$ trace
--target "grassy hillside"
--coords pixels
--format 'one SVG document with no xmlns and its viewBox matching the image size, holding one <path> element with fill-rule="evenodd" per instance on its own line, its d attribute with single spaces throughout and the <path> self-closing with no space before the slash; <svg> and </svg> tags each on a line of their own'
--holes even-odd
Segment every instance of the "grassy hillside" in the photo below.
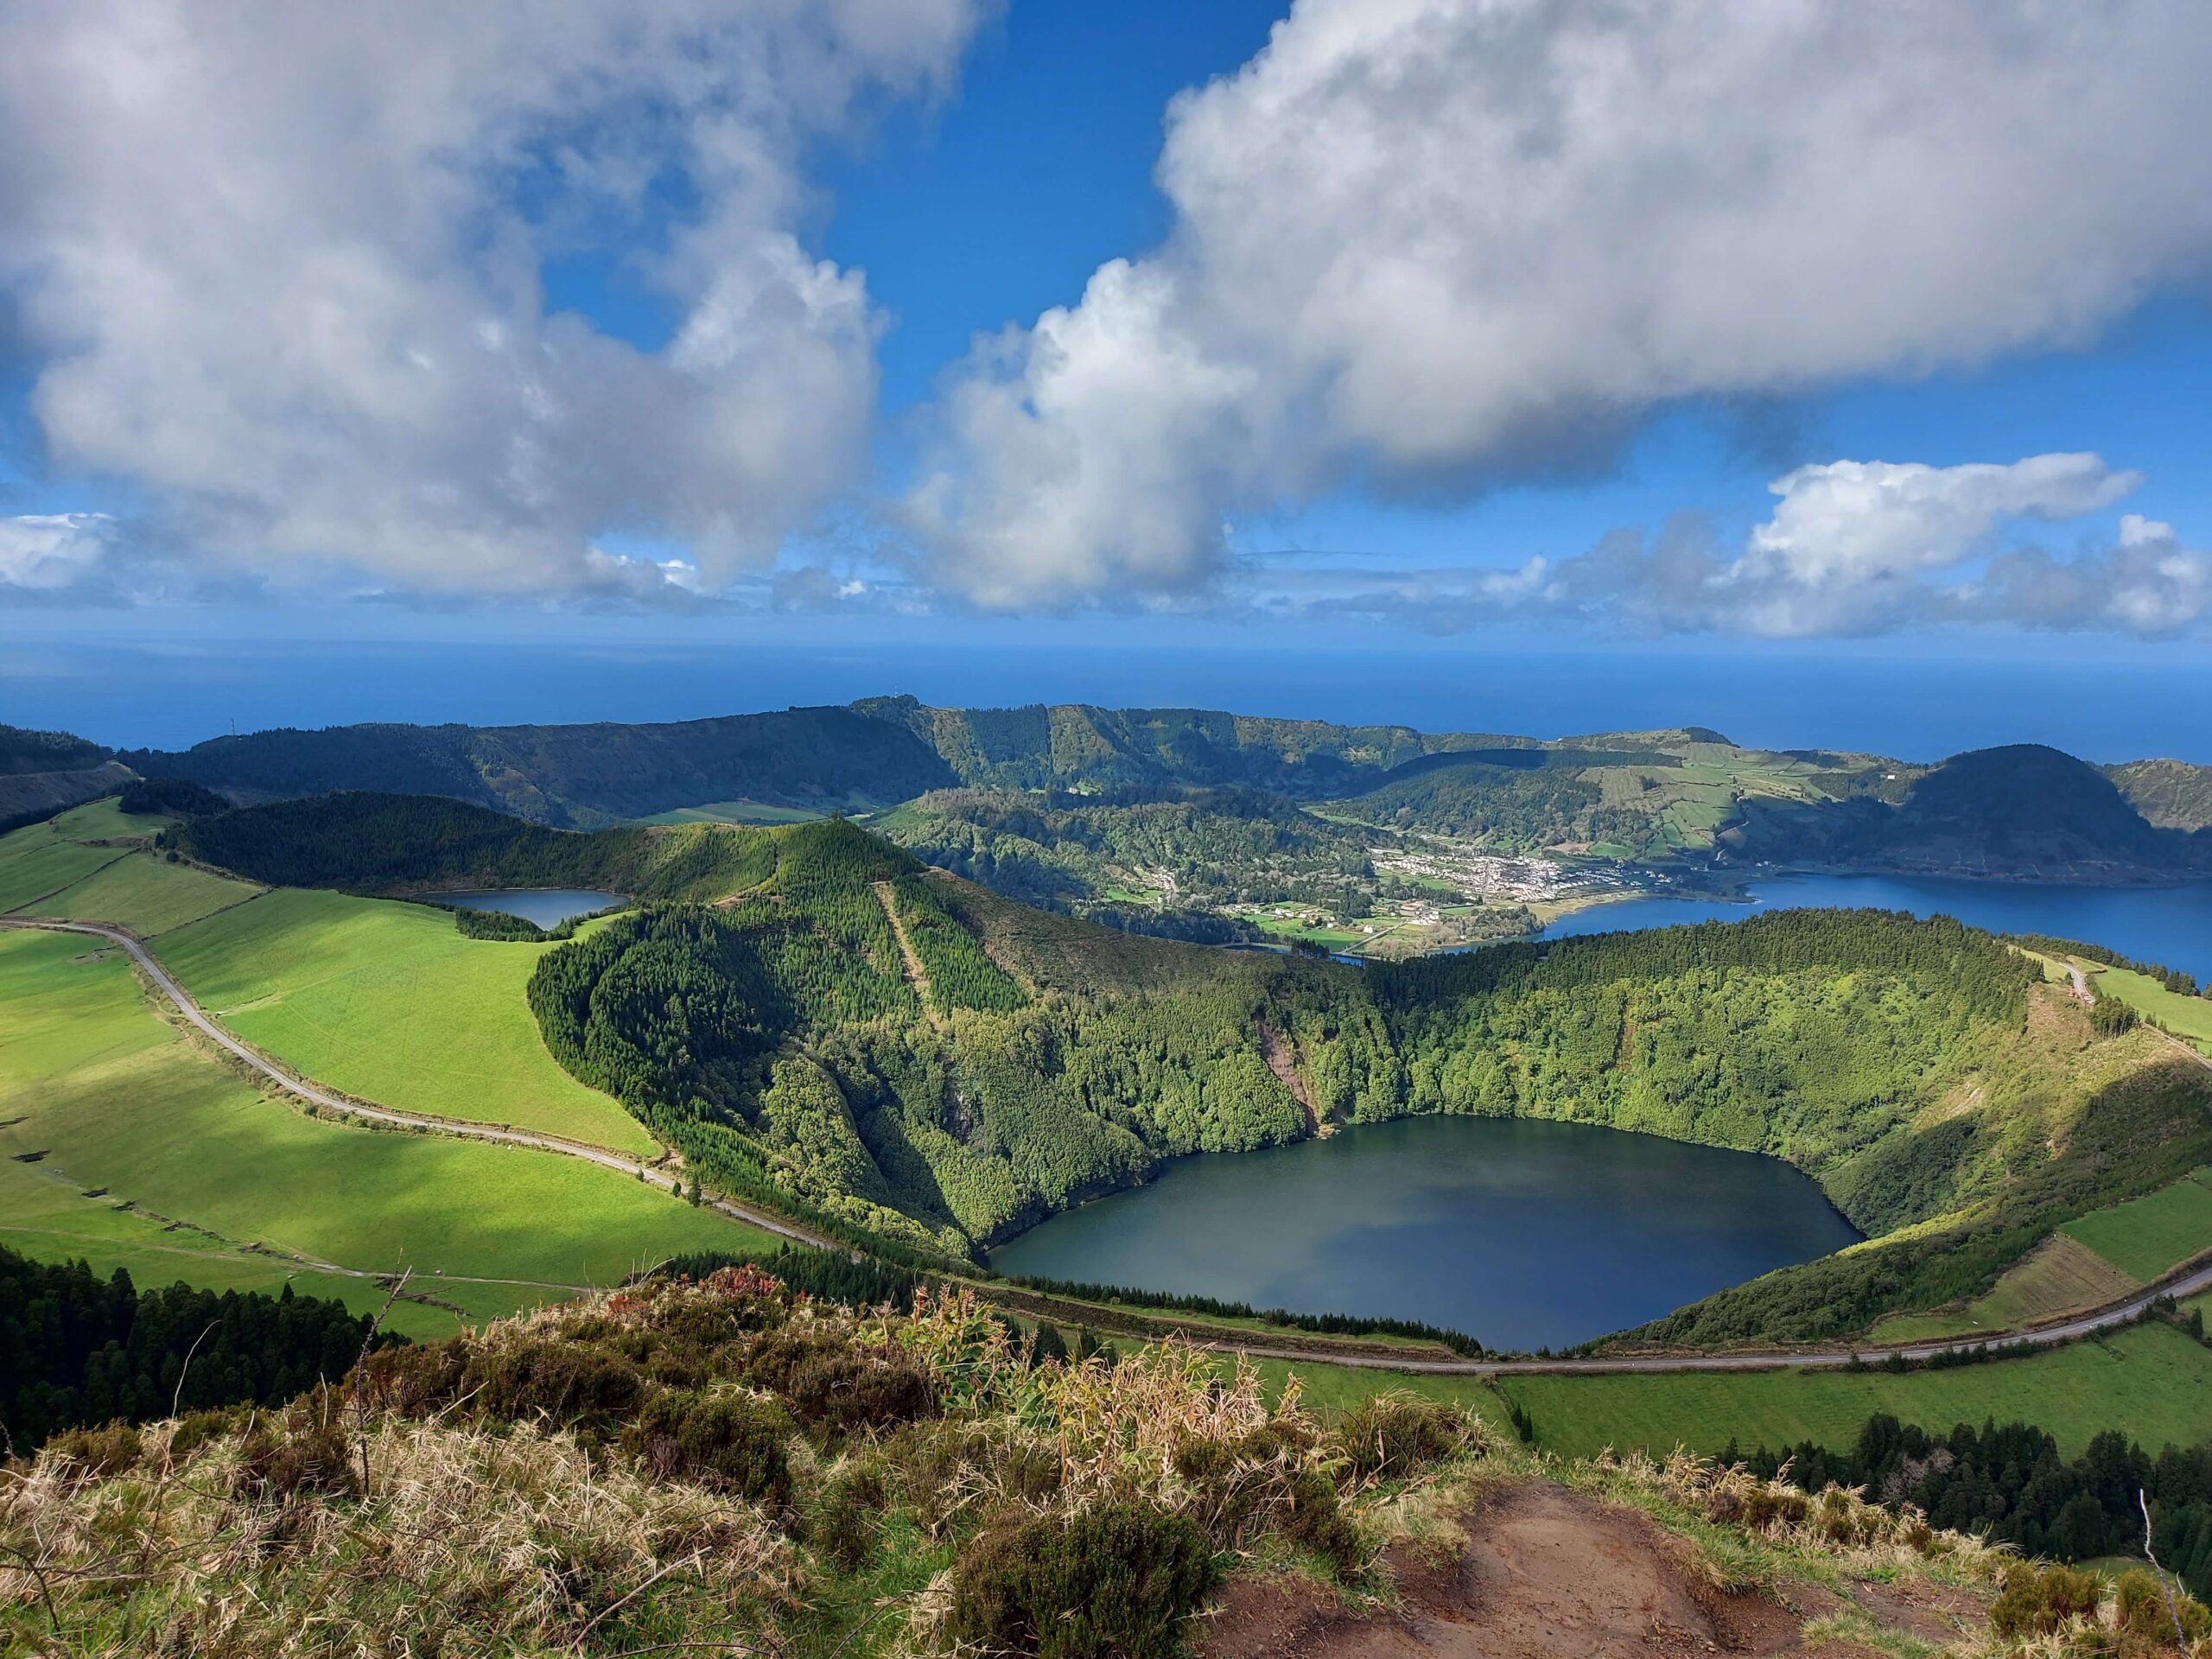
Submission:
<svg viewBox="0 0 2212 1659">
<path fill-rule="evenodd" d="M 152 1013 L 124 955 L 63 935 L 0 931 L 0 1166 L 5 1183 L 6 1243 L 46 1260 L 86 1255 L 99 1266 L 128 1265 L 150 1281 L 260 1288 L 301 1270 L 316 1290 L 365 1307 L 383 1299 L 372 1282 L 315 1272 L 319 1263 L 380 1274 L 411 1265 L 429 1294 L 481 1318 L 589 1284 L 610 1284 L 642 1262 L 690 1249 L 759 1248 L 766 1236 L 646 1185 L 577 1160 L 429 1135 L 373 1132 L 315 1120 L 258 1090 Z M 454 1315 L 425 1306 L 404 1318 L 402 1328 L 450 1327 Z"/>
<path fill-rule="evenodd" d="M 2212 768 L 2171 760 L 2146 760 L 2105 768 L 2107 774 L 2148 822 L 2159 828 L 2190 831 L 2212 828 Z"/>
<path fill-rule="evenodd" d="M 2094 1434 L 2117 1428 L 2150 1449 L 2199 1443 L 2212 1426 L 2202 1403 L 2212 1395 L 2212 1351 L 2168 1325 L 2148 1325 L 2030 1357 L 1897 1376 L 1882 1370 L 1515 1376 L 1500 1381 L 1499 1390 L 1528 1413 L 1545 1448 L 1569 1456 L 1592 1456 L 1605 1446 L 1663 1453 L 1679 1443 L 1711 1456 L 1728 1445 L 1784 1446 L 1807 1440 L 1840 1448 L 1850 1446 L 1867 1417 L 1881 1411 L 1923 1426 L 2024 1421 L 2048 1429 L 2069 1456 L 2078 1454 Z"/>
<path fill-rule="evenodd" d="M 506 1123 L 650 1155 L 656 1145 L 632 1116 L 558 1067 L 543 1048 L 524 1000 L 524 986 L 548 946 L 463 938 L 447 913 L 429 907 L 295 889 L 281 889 L 166 935 L 159 941 L 163 963 L 207 1010 L 243 1039 L 308 1076 L 360 1097 L 409 1111 L 479 1122 Z"/>
</svg>

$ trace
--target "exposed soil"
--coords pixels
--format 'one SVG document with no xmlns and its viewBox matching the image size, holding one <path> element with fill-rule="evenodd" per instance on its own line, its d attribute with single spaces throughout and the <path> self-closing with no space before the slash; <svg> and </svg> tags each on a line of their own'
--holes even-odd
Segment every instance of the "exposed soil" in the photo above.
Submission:
<svg viewBox="0 0 2212 1659">
<path fill-rule="evenodd" d="M 1211 1659 L 1648 1659 L 1650 1655 L 1803 1654 L 1803 1625 L 1842 1610 L 1841 1599 L 1816 1586 L 1794 1586 L 1786 1599 L 1718 1588 L 1700 1569 L 1693 1549 L 1635 1510 L 1604 1504 L 1547 1482 L 1530 1480 L 1503 1486 L 1458 1521 L 1466 1544 L 1433 1555 L 1402 1544 L 1388 1556 L 1402 1604 L 1395 1612 L 1354 1610 L 1307 1580 L 1287 1576 L 1233 1582 L 1207 1625 L 1200 1645 Z M 1880 1603 L 1861 1602 L 1876 1618 L 1936 1641 L 1955 1637 L 1969 1616 L 1891 1586 Z M 1819 1647 L 1826 1659 L 1851 1659 L 1859 1649 L 1832 1640 Z"/>
</svg>

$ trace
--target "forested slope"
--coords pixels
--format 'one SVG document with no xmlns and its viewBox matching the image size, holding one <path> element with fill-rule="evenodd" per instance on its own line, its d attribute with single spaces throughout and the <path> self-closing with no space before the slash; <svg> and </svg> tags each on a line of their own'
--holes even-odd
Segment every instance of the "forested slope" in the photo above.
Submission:
<svg viewBox="0 0 2212 1659">
<path fill-rule="evenodd" d="M 1265 1147 L 1340 1125 L 1440 1111 L 1573 1119 L 1776 1154 L 1807 1168 L 1865 1230 L 1903 1235 L 1878 1274 L 1802 1269 L 1796 1287 L 1701 1313 L 1671 1335 L 1810 1334 L 1856 1328 L 1892 1310 L 1961 1294 L 1961 1278 L 1990 1278 L 2058 1219 L 2212 1156 L 2205 1078 L 2159 1069 L 2151 1038 L 2097 1041 L 2040 988 L 2034 962 L 1959 924 L 1879 912 L 1779 912 L 1745 922 L 1513 946 L 1370 970 L 1132 938 L 1024 908 L 913 862 L 847 823 L 776 830 L 776 874 L 734 906 L 646 911 L 545 958 L 531 993 L 552 1052 L 580 1076 L 620 1096 L 717 1180 L 920 1247 L 957 1252 L 1000 1238 L 1087 1196 L 1143 1179 L 1165 1156 Z"/>
<path fill-rule="evenodd" d="M 763 833 L 732 826 L 702 824 L 579 832 L 556 830 L 446 798 L 352 791 L 277 802 L 194 819 L 163 834 L 158 844 L 268 885 L 335 888 L 372 893 L 423 894 L 474 887 L 573 887 L 608 889 L 634 898 L 669 900 L 716 898 L 760 881 L 773 866 L 772 845 Z"/>
</svg>

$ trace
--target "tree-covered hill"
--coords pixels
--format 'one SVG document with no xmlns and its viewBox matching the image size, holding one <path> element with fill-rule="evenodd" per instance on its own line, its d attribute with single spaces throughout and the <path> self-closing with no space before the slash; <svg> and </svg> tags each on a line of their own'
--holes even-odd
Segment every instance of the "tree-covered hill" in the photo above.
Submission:
<svg viewBox="0 0 2212 1659">
<path fill-rule="evenodd" d="M 2212 766 L 2197 766 L 2174 760 L 2145 760 L 2106 768 L 2106 773 L 2135 809 L 2152 825 L 2160 829 L 2190 832 L 2212 829 Z"/>
<path fill-rule="evenodd" d="M 105 747 L 70 734 L 0 725 L 0 833 L 42 819 L 126 785 L 134 777 L 128 768 L 117 763 Z"/>
<path fill-rule="evenodd" d="M 645 899 L 712 899 L 756 884 L 774 867 L 773 842 L 764 832 L 712 823 L 583 832 L 556 830 L 448 798 L 349 791 L 272 803 L 196 818 L 162 834 L 157 845 L 270 886 L 327 887 L 379 894 L 423 895 L 474 887 L 575 887 L 602 889 Z"/>
<path fill-rule="evenodd" d="M 1919 775 L 1894 804 L 1872 795 L 1832 803 L 1746 800 L 1740 819 L 1720 835 L 1721 852 L 1731 860 L 1947 874 L 2037 875 L 2071 879 L 2139 879 L 2212 868 L 2212 837 L 2151 824 L 2111 777 L 2078 760 L 2044 746 L 2021 745 L 1961 753 Z"/>
<path fill-rule="evenodd" d="M 531 995 L 551 1051 L 579 1076 L 621 1098 L 715 1181 L 921 1249 L 961 1253 L 1092 1195 L 1141 1179 L 1166 1156 L 1276 1145 L 1332 1127 L 1433 1111 L 1574 1119 L 1783 1156 L 1808 1169 L 1862 1228 L 1938 1256 L 1957 1246 L 1967 1277 L 1991 1278 L 2059 1219 L 2212 1156 L 2207 1079 L 2158 1071 L 2152 1043 L 2091 1046 L 2086 1021 L 2049 1006 L 2040 1031 L 2024 1036 L 2041 970 L 2031 958 L 1958 923 L 1879 912 L 1777 912 L 1745 922 L 1518 945 L 1367 970 L 1129 938 L 1024 907 L 913 861 L 846 823 L 779 830 L 776 874 L 734 906 L 652 910 L 620 918 L 542 962 Z M 1794 1335 L 1843 1330 L 1969 1287 L 1917 1269 L 1845 1288 L 1816 1274 L 1773 1306 Z"/>
<path fill-rule="evenodd" d="M 250 801 L 346 790 L 451 796 L 559 826 L 592 827 L 704 802 L 744 798 L 830 810 L 887 804 L 958 781 L 933 753 L 902 727 L 840 708 L 812 708 L 672 723 L 491 727 L 369 724 L 313 731 L 282 729 L 212 740 L 177 753 L 139 750 L 122 757 L 144 774 L 182 778 Z"/>
</svg>

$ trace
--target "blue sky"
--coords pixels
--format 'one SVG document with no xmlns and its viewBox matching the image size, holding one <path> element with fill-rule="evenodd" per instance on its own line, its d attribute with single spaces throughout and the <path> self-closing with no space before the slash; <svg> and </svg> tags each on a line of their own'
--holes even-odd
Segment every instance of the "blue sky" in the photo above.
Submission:
<svg viewBox="0 0 2212 1659">
<path fill-rule="evenodd" d="M 1682 4 L 1627 21 L 1437 0 L 1090 7 L 1034 3 L 620 7 L 550 29 L 501 0 L 462 27 L 435 6 L 401 7 L 384 27 L 95 0 L 56 22 L 1 23 L 0 637 L 210 639 L 283 626 L 335 639 L 756 640 L 900 648 L 1281 639 L 1309 649 L 1616 650 L 2199 664 L 2212 614 L 2212 213 L 2210 18 L 2147 2 L 2069 19 L 2021 6 L 1884 28 L 1841 0 L 1791 15 Z M 140 79 L 127 109 L 72 67 L 111 58 Z"/>
</svg>

